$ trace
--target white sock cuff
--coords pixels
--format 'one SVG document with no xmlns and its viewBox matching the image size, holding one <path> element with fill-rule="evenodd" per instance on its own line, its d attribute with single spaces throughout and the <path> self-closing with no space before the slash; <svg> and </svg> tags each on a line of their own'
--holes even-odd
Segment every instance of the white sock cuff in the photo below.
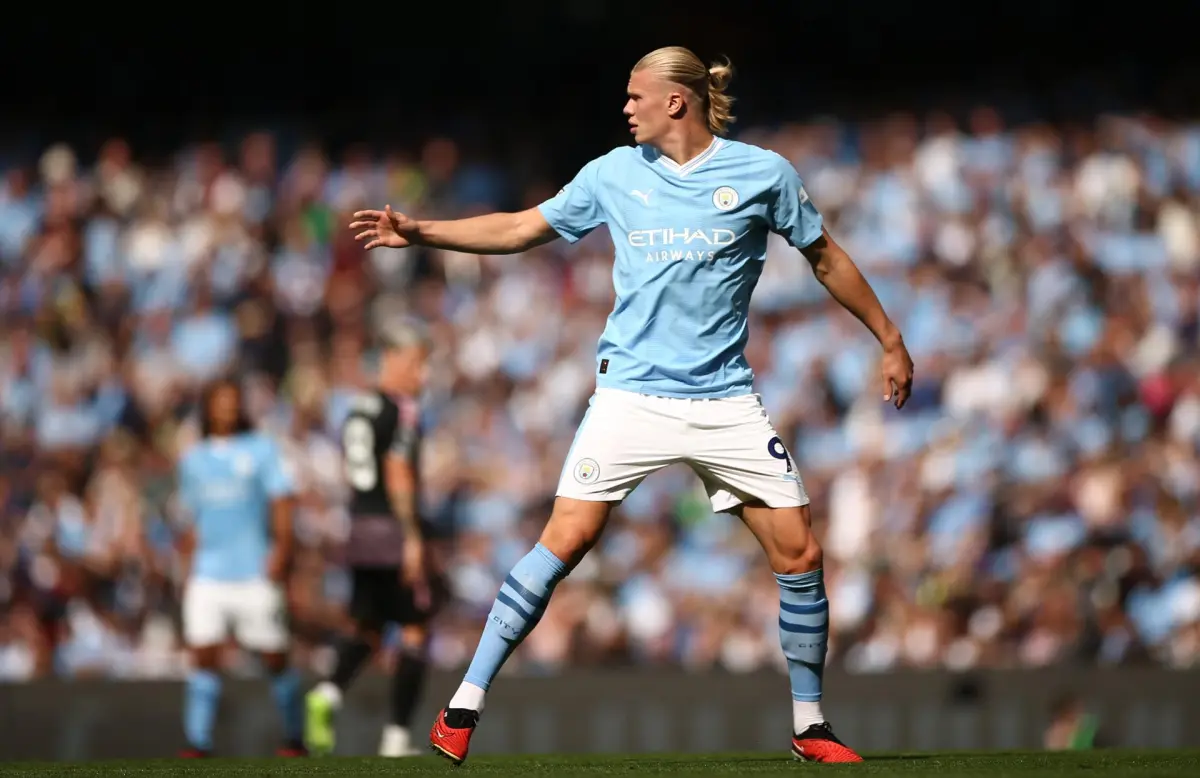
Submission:
<svg viewBox="0 0 1200 778">
<path fill-rule="evenodd" d="M 464 681 L 457 690 L 447 707 L 453 709 L 464 709 L 482 712 L 486 694 L 485 690 L 471 683 Z"/>
<path fill-rule="evenodd" d="M 343 701 L 343 696 L 341 691 L 335 684 L 330 681 L 323 681 L 315 689 L 316 693 L 325 698 L 330 705 L 336 709 L 340 709 Z"/>
</svg>

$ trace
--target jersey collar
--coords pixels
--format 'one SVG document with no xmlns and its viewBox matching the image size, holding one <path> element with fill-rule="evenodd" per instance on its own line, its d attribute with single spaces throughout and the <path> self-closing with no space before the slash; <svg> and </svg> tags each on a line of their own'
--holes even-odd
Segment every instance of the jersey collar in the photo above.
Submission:
<svg viewBox="0 0 1200 778">
<path fill-rule="evenodd" d="M 652 148 L 652 153 L 658 163 L 680 176 L 685 177 L 701 167 L 719 151 L 726 144 L 721 138 L 714 136 L 712 143 L 706 150 L 683 165 L 679 164 L 662 154 L 658 149 Z"/>
</svg>

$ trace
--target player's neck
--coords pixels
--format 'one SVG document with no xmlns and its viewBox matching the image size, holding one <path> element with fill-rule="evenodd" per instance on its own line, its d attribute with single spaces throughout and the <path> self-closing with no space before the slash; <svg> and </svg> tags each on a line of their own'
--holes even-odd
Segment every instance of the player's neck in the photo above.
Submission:
<svg viewBox="0 0 1200 778">
<path fill-rule="evenodd" d="M 408 397 L 411 393 L 402 388 L 398 385 L 394 385 L 383 382 L 378 382 L 377 387 L 378 391 L 390 397 L 396 398 L 403 397 Z"/>
<path fill-rule="evenodd" d="M 706 151 L 714 141 L 714 136 L 705 128 L 680 128 L 656 144 L 660 152 L 666 157 L 682 167 Z"/>
</svg>

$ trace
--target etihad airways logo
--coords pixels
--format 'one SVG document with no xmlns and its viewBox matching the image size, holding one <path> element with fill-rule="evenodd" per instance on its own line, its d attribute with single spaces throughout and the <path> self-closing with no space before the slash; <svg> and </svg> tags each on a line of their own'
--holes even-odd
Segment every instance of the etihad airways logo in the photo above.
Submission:
<svg viewBox="0 0 1200 778">
<path fill-rule="evenodd" d="M 627 233 L 627 240 L 631 247 L 649 249 L 646 254 L 646 262 L 697 261 L 710 261 L 714 259 L 717 251 L 722 248 L 734 244 L 737 235 L 731 230 L 725 229 L 661 228 L 659 229 L 637 230 Z"/>
</svg>

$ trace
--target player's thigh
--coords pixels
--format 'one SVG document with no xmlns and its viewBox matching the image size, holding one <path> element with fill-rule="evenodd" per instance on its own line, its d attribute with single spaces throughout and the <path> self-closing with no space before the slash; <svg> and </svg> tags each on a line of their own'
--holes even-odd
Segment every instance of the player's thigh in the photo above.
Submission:
<svg viewBox="0 0 1200 778">
<path fill-rule="evenodd" d="M 228 584 L 214 581 L 194 580 L 188 582 L 184 591 L 181 606 L 184 642 L 189 648 L 200 649 L 223 644 L 228 634 L 228 626 L 232 617 L 230 605 L 235 600 L 230 595 Z"/>
<path fill-rule="evenodd" d="M 403 583 L 398 584 L 392 610 L 392 620 L 401 627 L 401 643 L 407 645 L 412 642 L 423 643 L 428 633 L 428 626 L 439 610 L 445 597 L 436 581 L 430 581 L 419 600 L 417 590 Z"/>
<path fill-rule="evenodd" d="M 290 641 L 286 596 L 281 586 L 267 579 L 242 584 L 234 626 L 235 634 L 240 645 L 249 650 L 261 653 L 278 653 L 286 650 Z"/>
<path fill-rule="evenodd" d="M 565 461 L 556 493 L 558 497 L 581 501 L 619 503 L 646 477 L 660 469 L 683 459 L 686 454 L 686 421 L 680 413 L 682 402 L 623 391 L 601 389 L 594 394 Z"/>
<path fill-rule="evenodd" d="M 743 504 L 760 504 L 770 508 L 793 509 L 808 505 L 809 499 L 793 459 L 771 422 L 757 395 L 714 400 L 697 407 L 692 420 L 696 431 L 695 442 L 688 463 L 704 481 L 714 512 L 731 511 Z"/>
</svg>

